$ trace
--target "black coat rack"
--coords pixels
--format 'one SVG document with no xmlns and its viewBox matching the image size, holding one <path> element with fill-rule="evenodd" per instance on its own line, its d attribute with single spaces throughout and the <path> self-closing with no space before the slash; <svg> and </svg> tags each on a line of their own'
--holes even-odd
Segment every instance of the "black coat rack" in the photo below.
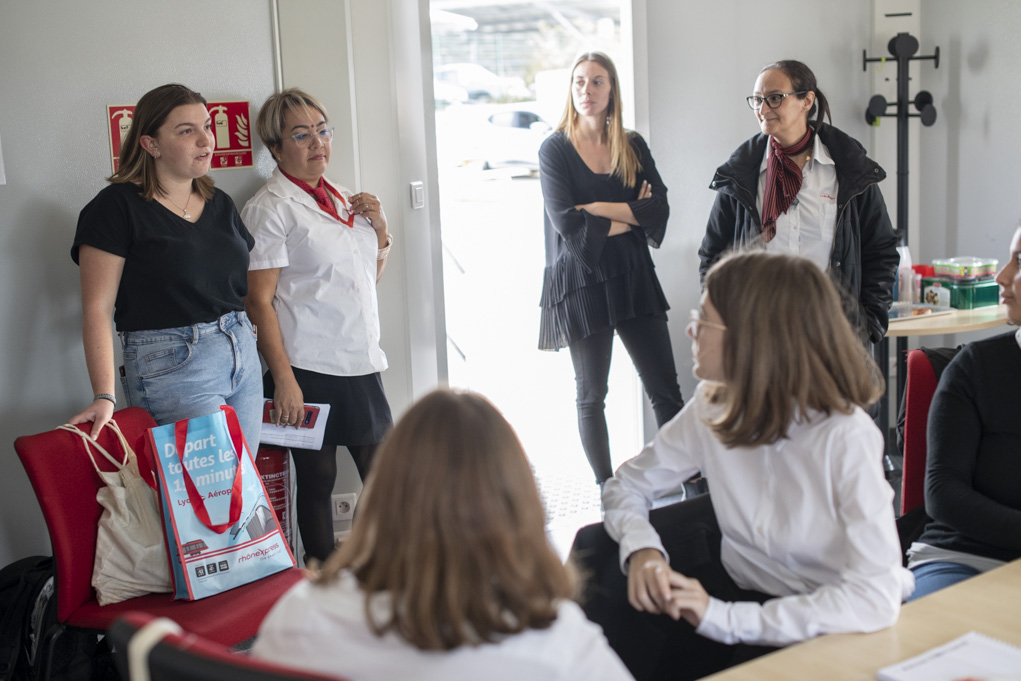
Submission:
<svg viewBox="0 0 1021 681">
<path fill-rule="evenodd" d="M 865 113 L 865 120 L 873 125 L 878 117 L 895 117 L 897 121 L 897 202 L 896 231 L 902 245 L 908 245 L 908 118 L 919 117 L 923 125 L 928 127 L 934 124 L 937 116 L 932 95 L 924 90 L 918 92 L 913 101 L 909 97 L 909 79 L 908 62 L 914 60 L 933 60 L 935 69 L 939 67 L 940 49 L 936 47 L 933 55 L 915 56 L 919 48 L 919 41 L 910 34 L 901 32 L 888 42 L 888 51 L 894 58 L 898 68 L 897 81 L 897 101 L 889 104 L 883 95 L 874 95 L 870 100 Z M 867 63 L 872 62 L 885 62 L 888 58 L 867 58 L 867 51 L 863 50 L 863 71 L 867 71 Z M 896 113 L 886 113 L 890 106 L 896 106 Z M 912 103 L 918 113 L 909 113 L 909 107 Z"/>
<path fill-rule="evenodd" d="M 918 117 L 926 128 L 934 124 L 937 116 L 931 93 L 923 90 L 918 92 L 913 101 L 909 96 L 909 79 L 908 63 L 913 60 L 933 60 L 935 69 L 939 67 L 940 49 L 936 47 L 933 55 L 915 56 L 919 48 L 919 41 L 910 34 L 902 32 L 894 36 L 888 43 L 888 51 L 894 58 L 898 68 L 897 79 L 897 101 L 889 104 L 883 95 L 875 95 L 870 99 L 865 114 L 866 121 L 871 125 L 880 117 L 895 117 L 897 121 L 897 202 L 896 231 L 901 245 L 908 246 L 908 119 Z M 888 388 L 880 402 L 879 424 L 887 443 L 884 465 L 888 475 L 898 473 L 890 457 L 891 452 L 896 453 L 895 438 L 890 437 L 888 395 Z M 906 377 L 906 359 L 907 347 L 906 338 L 897 337 L 897 396 L 903 400 Z M 879 349 L 879 362 L 885 376 L 888 363 L 888 339 L 884 338 Z M 867 63 L 872 62 L 886 62 L 887 58 L 869 58 L 863 49 L 863 71 L 867 71 Z M 896 106 L 896 113 L 886 113 L 890 106 Z M 909 113 L 909 105 L 913 105 L 918 113 Z"/>
</svg>

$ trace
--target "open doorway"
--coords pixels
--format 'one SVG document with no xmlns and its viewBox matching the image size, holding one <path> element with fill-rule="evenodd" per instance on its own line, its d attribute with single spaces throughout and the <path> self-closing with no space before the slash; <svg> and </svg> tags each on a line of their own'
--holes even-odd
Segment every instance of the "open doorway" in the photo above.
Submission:
<svg viewBox="0 0 1021 681">
<path fill-rule="evenodd" d="M 444 264 L 444 282 L 450 386 L 474 389 L 490 398 L 514 426 L 532 463 L 546 504 L 551 535 L 559 550 L 565 551 L 578 526 L 599 520 L 599 494 L 581 445 L 577 427 L 574 375 L 569 353 L 538 351 L 539 301 L 544 264 L 541 191 L 538 176 L 538 148 L 560 119 L 567 96 L 570 66 L 579 52 L 598 49 L 611 55 L 620 67 L 630 63 L 630 39 L 621 29 L 626 0 L 558 0 L 535 2 L 524 0 L 431 0 L 436 132 Z M 614 466 L 638 452 L 644 436 L 641 384 L 619 340 L 615 342 L 606 409 Z M 630 102 L 625 102 L 625 112 L 634 112 Z"/>
</svg>

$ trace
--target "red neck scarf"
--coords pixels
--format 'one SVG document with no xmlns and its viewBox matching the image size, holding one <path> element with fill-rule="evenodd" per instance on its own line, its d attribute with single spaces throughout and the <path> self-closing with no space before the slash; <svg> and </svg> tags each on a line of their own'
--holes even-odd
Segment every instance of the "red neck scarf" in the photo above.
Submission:
<svg viewBox="0 0 1021 681">
<path fill-rule="evenodd" d="M 762 212 L 762 236 L 768 242 L 775 236 L 777 219 L 780 214 L 786 213 L 799 191 L 802 184 L 803 178 L 801 170 L 791 157 L 803 152 L 812 142 L 812 131 L 810 128 L 800 141 L 790 147 L 782 148 L 775 138 L 771 137 L 767 163 L 767 170 Z"/>
<path fill-rule="evenodd" d="M 291 176 L 280 168 L 281 173 L 293 183 L 313 197 L 317 204 L 327 213 L 340 222 L 353 228 L 354 215 L 350 211 L 344 198 L 337 190 L 326 182 L 325 178 L 321 177 L 317 187 L 312 187 L 309 183 Z M 343 219 L 339 215 L 333 202 L 329 197 L 328 192 L 334 196 L 340 201 L 348 215 L 347 219 Z"/>
</svg>

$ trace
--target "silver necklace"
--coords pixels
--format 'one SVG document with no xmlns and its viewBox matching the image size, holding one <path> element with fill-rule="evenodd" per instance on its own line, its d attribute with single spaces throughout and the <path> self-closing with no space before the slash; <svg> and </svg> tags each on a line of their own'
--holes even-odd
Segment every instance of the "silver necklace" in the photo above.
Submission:
<svg viewBox="0 0 1021 681">
<path fill-rule="evenodd" d="M 188 212 L 187 208 L 190 203 L 190 200 L 193 192 L 190 192 L 184 208 L 182 208 L 167 195 L 163 196 L 182 212 L 182 217 L 187 220 L 193 219 L 192 217 Z"/>
</svg>

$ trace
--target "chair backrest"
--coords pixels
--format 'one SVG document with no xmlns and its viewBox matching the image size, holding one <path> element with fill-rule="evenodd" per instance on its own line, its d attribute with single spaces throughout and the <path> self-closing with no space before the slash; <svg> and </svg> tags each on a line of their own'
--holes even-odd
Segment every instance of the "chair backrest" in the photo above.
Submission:
<svg viewBox="0 0 1021 681">
<path fill-rule="evenodd" d="M 913 350 L 908 354 L 905 396 L 904 445 L 901 509 L 902 514 L 924 504 L 924 483 L 927 451 L 926 446 L 926 436 L 928 415 L 931 403 L 938 381 L 931 363 L 925 352 L 921 350 Z"/>
<path fill-rule="evenodd" d="M 56 566 L 57 604 L 57 620 L 64 623 L 77 608 L 96 598 L 91 583 L 98 522 L 103 510 L 96 500 L 96 494 L 102 483 L 85 452 L 80 438 L 72 433 L 60 430 L 53 430 L 35 435 L 18 437 L 14 446 L 37 496 L 49 533 Z M 157 424 L 149 413 L 139 407 L 129 407 L 116 412 L 113 416 L 142 463 L 146 431 Z M 96 440 L 111 453 L 119 453 L 121 449 L 112 430 L 104 428 Z M 96 461 L 102 468 L 107 462 L 100 456 L 96 456 Z M 79 427 L 87 431 L 93 426 L 90 422 Z"/>
<path fill-rule="evenodd" d="M 121 678 L 130 681 L 345 681 L 337 677 L 330 677 L 285 667 L 262 661 L 249 655 L 235 653 L 221 645 L 184 632 L 170 620 L 139 612 L 128 612 L 114 622 L 109 632 Z"/>
</svg>

